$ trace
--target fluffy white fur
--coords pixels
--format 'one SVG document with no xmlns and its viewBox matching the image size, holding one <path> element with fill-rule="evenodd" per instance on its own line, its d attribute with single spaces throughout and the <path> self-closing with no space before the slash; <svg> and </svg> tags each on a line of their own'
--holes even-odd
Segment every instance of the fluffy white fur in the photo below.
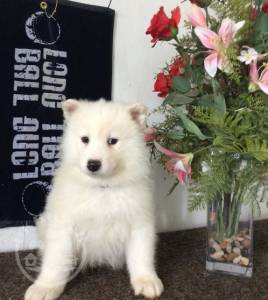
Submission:
<svg viewBox="0 0 268 300">
<path fill-rule="evenodd" d="M 143 138 L 144 121 L 146 112 L 145 106 L 139 104 L 129 105 L 101 101 L 95 102 L 68 100 L 63 105 L 66 122 L 62 145 L 62 159 L 54 178 L 53 187 L 48 197 L 45 211 L 39 219 L 37 224 L 41 242 L 41 251 L 43 255 L 41 271 L 35 283 L 28 288 L 25 295 L 25 300 L 51 300 L 59 297 L 69 279 L 70 273 L 73 268 L 73 258 L 79 258 L 81 266 L 109 265 L 114 268 L 121 267 L 126 263 L 130 276 L 130 281 L 136 295 L 141 294 L 148 298 L 156 298 L 163 292 L 163 286 L 155 271 L 154 263 L 155 241 L 154 207 L 152 199 L 152 189 L 149 177 L 149 169 L 148 155 Z M 87 169 L 88 160 L 100 160 L 102 164 L 101 169 L 93 174 Z M 119 141 L 114 145 L 107 145 L 108 138 L 115 138 Z M 90 139 L 88 144 L 82 143 L 81 138 L 86 136 Z"/>
</svg>

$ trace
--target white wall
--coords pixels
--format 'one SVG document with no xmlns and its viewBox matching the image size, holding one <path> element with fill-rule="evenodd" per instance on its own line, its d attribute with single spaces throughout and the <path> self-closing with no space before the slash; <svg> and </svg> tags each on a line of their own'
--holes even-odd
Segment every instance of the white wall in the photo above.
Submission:
<svg viewBox="0 0 268 300">
<path fill-rule="evenodd" d="M 165 62 L 175 54 L 174 48 L 167 43 L 159 43 L 152 50 L 149 36 L 145 34 L 151 18 L 160 6 L 164 6 L 168 15 L 179 3 L 184 20 L 189 10 L 189 1 L 183 2 L 176 0 L 113 0 L 111 6 L 116 12 L 116 21 L 114 34 L 114 64 L 113 87 L 113 99 L 116 101 L 141 101 L 152 109 L 161 104 L 161 100 L 156 94 L 152 92 L 154 80 L 154 77 L 165 64 Z M 187 208 L 187 195 L 184 187 L 179 188 L 169 197 L 166 196 L 173 182 L 171 178 L 164 179 L 167 175 L 162 171 L 160 166 L 154 166 L 154 174 L 156 185 L 156 198 L 158 221 L 158 227 L 160 231 L 165 231 L 183 229 L 204 226 L 206 223 L 206 212 L 202 211 L 190 213 Z M 76 0 L 74 1 L 97 5 L 108 6 L 108 0 Z M 268 217 L 268 210 L 263 204 L 263 218 Z"/>
</svg>

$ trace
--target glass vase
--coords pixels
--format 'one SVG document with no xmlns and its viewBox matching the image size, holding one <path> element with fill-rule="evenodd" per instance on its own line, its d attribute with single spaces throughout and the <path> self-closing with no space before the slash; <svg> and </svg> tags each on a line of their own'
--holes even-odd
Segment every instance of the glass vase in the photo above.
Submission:
<svg viewBox="0 0 268 300">
<path fill-rule="evenodd" d="M 219 197 L 208 205 L 207 234 L 207 250 L 206 269 L 209 271 L 215 271 L 235 275 L 246 277 L 252 277 L 253 261 L 253 211 L 251 203 L 244 203 L 239 197 L 235 197 L 230 193 L 223 192 Z"/>
</svg>

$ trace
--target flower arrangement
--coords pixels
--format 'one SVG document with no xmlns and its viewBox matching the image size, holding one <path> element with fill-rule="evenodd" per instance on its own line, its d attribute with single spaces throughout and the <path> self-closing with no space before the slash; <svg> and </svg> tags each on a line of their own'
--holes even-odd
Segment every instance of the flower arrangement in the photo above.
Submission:
<svg viewBox="0 0 268 300">
<path fill-rule="evenodd" d="M 190 0 L 191 6 L 185 26 L 186 32 L 183 36 L 178 34 L 182 26 L 180 8 L 175 8 L 171 13 L 171 18 L 166 15 L 163 7 L 154 15 L 145 34 L 152 35 L 153 48 L 161 41 L 169 43 L 176 48 L 177 54 L 156 77 L 154 90 L 163 101 L 158 109 L 165 117 L 164 121 L 148 129 L 146 139 L 156 157 L 168 172 L 175 176 L 174 188 L 178 183 L 185 184 L 191 177 L 189 206 L 191 210 L 206 207 L 217 199 L 221 208 L 218 217 L 225 220 L 218 226 L 217 233 L 219 239 L 232 236 L 237 233 L 241 203 L 250 203 L 255 209 L 260 210 L 259 202 L 267 191 L 268 149 L 268 0 Z"/>
</svg>

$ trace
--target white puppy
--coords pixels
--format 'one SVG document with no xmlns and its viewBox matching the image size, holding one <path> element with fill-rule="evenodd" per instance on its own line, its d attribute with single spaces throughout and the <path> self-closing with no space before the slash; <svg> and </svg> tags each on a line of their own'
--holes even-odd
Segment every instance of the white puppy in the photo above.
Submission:
<svg viewBox="0 0 268 300">
<path fill-rule="evenodd" d="M 130 275 L 130 281 L 136 295 L 141 294 L 148 298 L 156 298 L 163 292 L 163 286 L 155 271 L 154 263 L 155 241 L 154 207 L 152 197 L 152 189 L 149 177 L 149 169 L 148 154 L 143 138 L 144 123 L 146 108 L 140 104 L 126 105 L 102 101 L 92 102 L 84 101 L 68 100 L 63 103 L 63 109 L 66 122 L 62 145 L 62 158 L 54 178 L 52 189 L 48 197 L 45 211 L 39 219 L 37 225 L 40 236 L 42 257 L 42 264 L 41 271 L 35 283 L 28 288 L 25 295 L 25 300 L 50 300 L 58 298 L 61 294 L 74 268 L 73 259 L 78 258 L 80 267 L 87 265 L 109 265 L 116 268 L 126 264 Z"/>
</svg>

